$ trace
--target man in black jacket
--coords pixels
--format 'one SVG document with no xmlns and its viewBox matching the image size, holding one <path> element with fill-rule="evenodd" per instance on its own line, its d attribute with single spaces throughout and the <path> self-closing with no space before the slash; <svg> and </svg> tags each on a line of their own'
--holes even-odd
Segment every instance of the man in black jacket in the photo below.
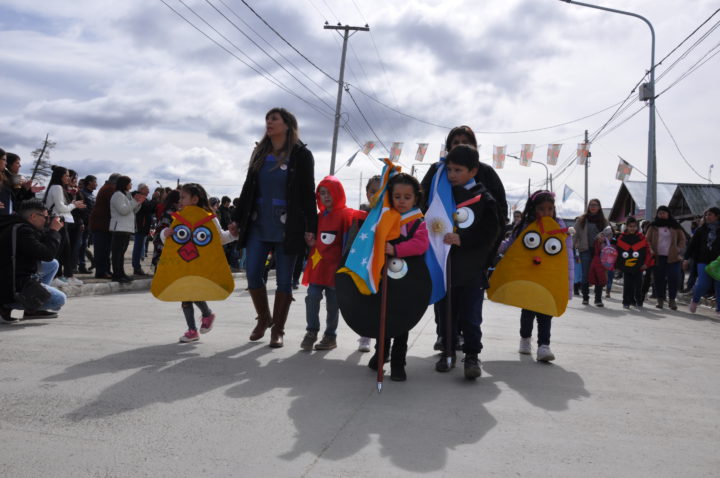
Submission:
<svg viewBox="0 0 720 478">
<path fill-rule="evenodd" d="M 59 231 L 63 225 L 58 217 L 49 218 L 47 209 L 40 199 L 30 199 L 21 203 L 17 210 L 17 215 L 0 217 L 0 305 L 0 321 L 8 323 L 13 322 L 10 313 L 12 309 L 23 309 L 19 304 L 15 303 L 13 287 L 12 246 L 12 229 L 18 223 L 16 245 L 15 286 L 17 291 L 21 290 L 26 281 L 34 275 L 39 275 L 44 286 L 51 294 L 50 299 L 37 311 L 26 311 L 23 318 L 57 317 L 56 313 L 65 303 L 66 297 L 64 293 L 48 285 L 54 274 L 45 273 L 52 265 L 61 241 Z M 42 270 L 38 271 L 38 263 L 42 263 Z"/>
</svg>

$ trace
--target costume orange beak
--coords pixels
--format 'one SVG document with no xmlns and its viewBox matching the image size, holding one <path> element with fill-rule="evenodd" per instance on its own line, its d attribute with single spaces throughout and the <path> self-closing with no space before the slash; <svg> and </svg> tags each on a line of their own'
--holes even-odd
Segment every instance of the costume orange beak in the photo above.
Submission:
<svg viewBox="0 0 720 478">
<path fill-rule="evenodd" d="M 178 249 L 178 253 L 183 260 L 189 262 L 199 257 L 199 253 L 197 248 L 193 242 L 189 242 L 185 244 L 185 245 Z"/>
</svg>

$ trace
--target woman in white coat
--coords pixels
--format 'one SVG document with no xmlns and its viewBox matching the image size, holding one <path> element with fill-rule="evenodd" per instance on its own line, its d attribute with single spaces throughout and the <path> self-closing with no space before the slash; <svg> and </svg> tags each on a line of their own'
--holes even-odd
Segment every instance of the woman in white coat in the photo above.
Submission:
<svg viewBox="0 0 720 478">
<path fill-rule="evenodd" d="M 141 204 L 146 198 L 138 194 L 134 199 L 130 193 L 132 186 L 131 179 L 127 176 L 121 176 L 116 182 L 116 192 L 111 196 L 110 207 L 111 216 L 110 229 L 112 236 L 111 247 L 112 281 L 123 283 L 130 283 L 133 279 L 126 275 L 124 269 L 124 257 L 128 247 L 130 237 L 135 231 L 135 214 L 140 208 Z"/>
</svg>

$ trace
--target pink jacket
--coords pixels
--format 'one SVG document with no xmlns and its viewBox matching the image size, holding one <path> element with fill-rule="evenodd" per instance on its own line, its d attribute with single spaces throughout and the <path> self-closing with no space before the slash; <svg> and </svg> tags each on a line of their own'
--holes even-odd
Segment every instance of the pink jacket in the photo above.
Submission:
<svg viewBox="0 0 720 478">
<path fill-rule="evenodd" d="M 400 257 L 419 256 L 425 253 L 429 246 L 429 241 L 427 228 L 423 219 L 417 219 L 421 222 L 415 231 L 413 236 L 405 240 L 394 245 L 395 253 L 395 257 Z M 409 231 L 417 221 L 401 226 L 401 237 L 406 237 Z"/>
</svg>

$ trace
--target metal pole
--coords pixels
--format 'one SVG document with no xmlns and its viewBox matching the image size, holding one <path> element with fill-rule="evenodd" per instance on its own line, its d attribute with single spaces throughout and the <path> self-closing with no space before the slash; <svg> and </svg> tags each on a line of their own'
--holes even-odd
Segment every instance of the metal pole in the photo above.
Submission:
<svg viewBox="0 0 720 478">
<path fill-rule="evenodd" d="M 355 27 L 336 25 L 338 26 L 331 26 L 326 24 L 323 29 L 343 30 L 343 45 L 340 68 L 340 73 L 338 83 L 338 89 L 335 114 L 334 127 L 331 156 L 330 170 L 329 174 L 333 175 L 335 171 L 335 166 L 340 119 L 341 114 L 342 92 L 344 84 L 344 77 L 347 43 L 350 35 L 349 31 L 369 31 L 369 27 Z"/>
<path fill-rule="evenodd" d="M 645 219 L 653 218 L 656 210 L 657 192 L 656 149 L 655 124 L 655 33 L 651 22 L 641 15 L 626 11 L 599 6 L 571 0 L 559 0 L 567 3 L 602 10 L 638 18 L 648 25 L 651 33 L 651 52 L 650 75 L 649 90 L 650 96 L 648 100 L 649 112 L 648 148 L 647 169 L 647 183 L 646 196 Z"/>
<path fill-rule="evenodd" d="M 590 157 L 588 149 L 588 130 L 585 130 L 585 141 L 584 139 L 585 148 L 584 155 L 585 153 L 584 174 L 584 201 L 585 211 L 587 211 L 588 203 L 588 177 L 589 157 Z"/>
</svg>

